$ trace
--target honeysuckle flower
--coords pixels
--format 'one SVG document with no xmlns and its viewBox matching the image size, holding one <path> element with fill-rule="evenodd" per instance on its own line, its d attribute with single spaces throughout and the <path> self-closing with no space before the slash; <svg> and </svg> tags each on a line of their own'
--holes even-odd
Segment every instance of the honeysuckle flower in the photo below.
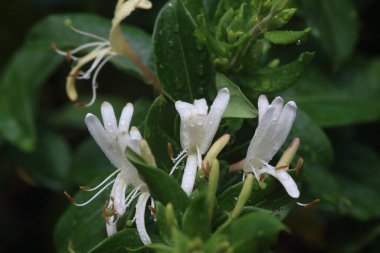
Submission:
<svg viewBox="0 0 380 253">
<path fill-rule="evenodd" d="M 102 187 L 90 200 L 82 204 L 73 203 L 78 206 L 84 206 L 90 202 L 103 191 L 113 184 L 109 200 L 106 204 L 103 210 L 103 216 L 106 220 L 106 229 L 109 236 L 117 232 L 116 224 L 119 217 L 121 217 L 134 199 L 138 197 L 136 208 L 135 218 L 136 225 L 141 241 L 145 244 L 151 243 L 150 238 L 145 228 L 144 216 L 147 202 L 150 196 L 148 188 L 146 184 L 139 176 L 137 170 L 134 166 L 127 158 L 125 154 L 126 147 L 130 148 L 136 153 L 141 154 L 140 145 L 142 138 L 139 131 L 135 126 L 129 127 L 133 113 L 133 105 L 129 103 L 124 107 L 118 125 L 113 108 L 108 102 L 104 102 L 101 107 L 101 113 L 103 120 L 103 125 L 96 116 L 90 113 L 86 115 L 85 122 L 91 135 L 112 164 L 117 169 L 95 188 L 82 187 L 83 190 L 92 191 Z M 129 187 L 131 189 L 127 197 L 125 194 Z"/>
<path fill-rule="evenodd" d="M 287 165 L 275 167 L 268 164 L 278 151 L 285 141 L 290 131 L 296 116 L 297 107 L 295 102 L 291 101 L 285 104 L 281 97 L 276 97 L 270 105 L 265 95 L 261 95 L 258 100 L 259 122 L 254 135 L 249 145 L 243 169 L 247 173 L 253 173 L 258 181 L 260 181 L 261 176 L 267 174 L 271 175 L 278 179 L 290 196 L 294 198 L 299 198 L 300 193 L 294 180 L 286 171 Z"/>
<path fill-rule="evenodd" d="M 194 185 L 197 169 L 201 169 L 202 157 L 208 150 L 219 126 L 222 116 L 226 109 L 230 98 L 229 91 L 226 87 L 218 91 L 218 93 L 209 111 L 207 103 L 205 99 L 194 100 L 194 104 L 180 101 L 175 102 L 175 106 L 181 118 L 180 129 L 180 138 L 182 151 L 177 158 L 173 159 L 175 163 L 170 173 L 171 175 L 182 160 L 187 156 L 187 159 L 181 186 L 185 192 L 190 196 Z"/>
<path fill-rule="evenodd" d="M 93 95 L 91 101 L 84 106 L 91 106 L 96 98 L 97 81 L 97 76 L 104 65 L 115 55 L 122 55 L 127 57 L 143 71 L 147 72 L 145 74 L 151 77 L 152 73 L 144 65 L 130 46 L 120 30 L 120 23 L 137 8 L 145 9 L 149 9 L 153 6 L 149 0 L 118 0 L 116 6 L 108 39 L 86 32 L 85 32 L 73 27 L 70 20 L 66 20 L 66 24 L 72 28 L 76 32 L 85 36 L 95 39 L 96 41 L 84 44 L 74 49 L 67 52 L 60 50 L 53 45 L 54 48 L 57 53 L 65 56 L 69 60 L 73 60 L 75 63 L 66 80 L 66 91 L 70 100 L 75 101 L 77 100 L 78 96 L 75 85 L 75 79 L 90 79 L 92 75 L 92 93 Z M 82 57 L 75 56 L 82 51 L 90 49 L 93 49 Z M 85 71 L 81 70 L 84 66 L 92 61 L 91 66 Z"/>
</svg>

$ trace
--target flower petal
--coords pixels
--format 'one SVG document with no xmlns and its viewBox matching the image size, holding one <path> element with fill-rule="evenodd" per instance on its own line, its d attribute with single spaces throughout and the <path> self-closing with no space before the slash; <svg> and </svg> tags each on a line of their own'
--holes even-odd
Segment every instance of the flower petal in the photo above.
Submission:
<svg viewBox="0 0 380 253">
<path fill-rule="evenodd" d="M 101 106 L 101 113 L 103 120 L 104 127 L 107 132 L 112 136 L 114 136 L 115 141 L 118 134 L 118 130 L 116 117 L 112 106 L 111 104 L 107 102 L 103 102 Z"/>
<path fill-rule="evenodd" d="M 262 118 L 269 106 L 269 103 L 267 97 L 265 95 L 261 95 L 260 97 L 259 95 L 258 102 L 258 114 L 259 118 L 258 121 L 260 122 Z"/>
<path fill-rule="evenodd" d="M 140 238 L 144 245 L 152 243 L 151 242 L 151 240 L 146 230 L 145 225 L 145 212 L 147 201 L 150 196 L 149 193 L 142 193 L 139 197 L 136 206 L 136 214 L 135 212 L 136 225 L 138 232 Z"/>
<path fill-rule="evenodd" d="M 183 174 L 181 186 L 187 195 L 190 195 L 192 192 L 194 186 L 196 175 L 198 163 L 198 155 L 196 154 L 189 154 L 187 158 L 186 166 L 184 170 L 184 174 Z"/>
<path fill-rule="evenodd" d="M 90 133 L 98 145 L 113 165 L 117 168 L 123 168 L 125 161 L 124 156 L 117 142 L 113 140 L 108 132 L 106 132 L 103 126 L 99 120 L 95 115 L 89 113 L 86 115 L 85 122 Z"/>
<path fill-rule="evenodd" d="M 230 96 L 228 88 L 222 88 L 218 93 L 216 98 L 211 106 L 210 111 L 203 126 L 202 131 L 200 138 L 200 142 L 199 149 L 201 154 L 206 153 L 209 148 L 217 130 L 219 126 L 220 122 L 229 102 Z"/>
<path fill-rule="evenodd" d="M 117 176 L 113 185 L 113 187 L 110 195 L 113 200 L 113 205 L 118 215 L 118 216 L 122 216 L 125 212 L 126 208 L 125 201 L 125 194 L 127 186 L 127 182 L 125 173 L 122 170 Z"/>
<path fill-rule="evenodd" d="M 110 221 L 106 223 L 106 227 L 107 235 L 108 237 L 116 233 L 117 231 L 117 227 L 115 223 L 110 223 L 114 221 Z"/>
<path fill-rule="evenodd" d="M 132 104 L 131 103 L 127 103 L 127 104 L 123 109 L 119 120 L 119 124 L 118 126 L 119 132 L 128 132 L 129 130 L 130 125 L 134 110 L 134 108 Z"/>
<path fill-rule="evenodd" d="M 275 170 L 272 166 L 268 165 L 260 171 L 271 175 L 278 179 L 285 189 L 290 197 L 294 198 L 298 198 L 300 194 L 300 193 L 296 184 L 292 177 L 288 174 L 286 170 Z"/>
</svg>

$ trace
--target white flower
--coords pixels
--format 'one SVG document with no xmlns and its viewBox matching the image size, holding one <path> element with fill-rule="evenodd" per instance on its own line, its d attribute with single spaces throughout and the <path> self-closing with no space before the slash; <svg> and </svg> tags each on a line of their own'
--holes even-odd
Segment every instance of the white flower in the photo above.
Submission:
<svg viewBox="0 0 380 253">
<path fill-rule="evenodd" d="M 208 113 L 207 101 L 204 99 L 194 100 L 194 104 L 186 103 L 188 102 L 176 101 L 175 106 L 181 118 L 180 133 L 181 146 L 183 150 L 177 158 L 172 160 L 176 162 L 170 174 L 172 174 L 180 162 L 187 156 L 187 160 L 181 185 L 184 191 L 189 195 L 191 194 L 195 180 L 197 168 L 201 169 L 202 157 L 208 150 L 219 126 L 223 114 L 227 107 L 230 97 L 228 88 L 224 88 L 219 91 Z"/>
<path fill-rule="evenodd" d="M 150 196 L 147 185 L 140 178 L 136 169 L 126 157 L 124 152 L 127 146 L 136 152 L 141 155 L 140 148 L 141 134 L 137 128 L 132 126 L 129 130 L 130 123 L 133 113 L 133 105 L 129 103 L 124 107 L 118 125 L 113 108 L 108 102 L 104 102 L 101 107 L 101 111 L 104 127 L 96 116 L 90 113 L 86 115 L 85 122 L 91 135 L 110 161 L 116 168 L 118 169 L 96 187 L 92 189 L 81 188 L 88 191 L 95 190 L 106 184 L 103 188 L 96 193 L 90 200 L 82 204 L 73 203 L 79 206 L 84 206 L 90 202 L 113 183 L 110 198 L 103 210 L 103 217 L 107 220 L 106 228 L 109 236 L 117 232 L 116 225 L 118 218 L 124 214 L 127 208 L 136 197 L 138 198 L 135 217 L 137 230 L 142 241 L 145 245 L 151 243 L 150 236 L 146 233 L 144 218 L 147 200 Z M 127 197 L 125 196 L 128 188 L 132 188 Z M 116 175 L 115 179 L 111 180 Z"/>
<path fill-rule="evenodd" d="M 85 36 L 95 39 L 96 41 L 84 44 L 68 52 L 57 49 L 53 43 L 53 47 L 57 53 L 64 56 L 69 60 L 73 60 L 75 64 L 66 79 L 66 91 L 70 100 L 75 101 L 78 97 L 75 85 L 75 79 L 90 79 L 92 75 L 92 88 L 93 96 L 90 102 L 85 105 L 86 106 L 92 105 L 96 98 L 96 94 L 97 84 L 96 80 L 99 73 L 103 66 L 115 55 L 125 55 L 133 61 L 131 62 L 140 61 L 127 42 L 122 33 L 119 26 L 122 20 L 131 14 L 136 8 L 149 9 L 153 6 L 149 0 L 118 0 L 115 10 L 109 35 L 108 39 L 82 31 L 73 27 L 70 20 L 64 22 L 76 32 Z M 76 56 L 76 53 L 93 48 L 90 52 L 81 57 Z M 85 71 L 80 71 L 84 66 L 92 61 L 92 65 Z"/>
<path fill-rule="evenodd" d="M 276 97 L 270 105 L 265 95 L 261 95 L 258 101 L 259 119 L 259 123 L 254 135 L 250 143 L 244 165 L 244 170 L 246 173 L 253 172 L 257 180 L 259 181 L 262 174 L 268 174 L 277 178 L 282 184 L 289 195 L 294 198 L 298 198 L 300 194 L 296 184 L 292 178 L 284 168 L 288 166 L 281 166 L 276 168 L 268 164 L 283 144 L 285 141 L 290 131 L 296 116 L 297 107 L 295 103 L 291 101 L 284 105 L 284 100 L 280 97 Z"/>
</svg>

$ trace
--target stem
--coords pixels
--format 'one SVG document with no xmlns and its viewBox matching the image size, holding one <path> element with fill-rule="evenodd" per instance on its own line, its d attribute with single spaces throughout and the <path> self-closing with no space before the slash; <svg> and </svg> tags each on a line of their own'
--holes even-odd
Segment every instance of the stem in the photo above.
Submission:
<svg viewBox="0 0 380 253">
<path fill-rule="evenodd" d="M 238 200 L 234 208 L 231 213 L 231 218 L 233 219 L 237 218 L 240 214 L 242 210 L 249 198 L 251 194 L 253 185 L 253 180 L 254 178 L 252 174 L 249 174 L 246 178 L 242 189 L 239 195 Z"/>
<path fill-rule="evenodd" d="M 252 43 L 265 29 L 272 17 L 272 14 L 269 14 L 254 26 L 252 28 L 249 32 L 251 35 L 247 42 L 240 46 L 238 50 L 231 61 L 229 68 L 230 69 L 234 68 L 237 63 L 241 60 L 241 58 L 245 56 Z"/>
</svg>

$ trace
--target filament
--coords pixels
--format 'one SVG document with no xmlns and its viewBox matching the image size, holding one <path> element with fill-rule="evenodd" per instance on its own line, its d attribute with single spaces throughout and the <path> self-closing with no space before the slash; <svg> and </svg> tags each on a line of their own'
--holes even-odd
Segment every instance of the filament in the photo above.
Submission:
<svg viewBox="0 0 380 253">
<path fill-rule="evenodd" d="M 88 204 L 94 200 L 97 196 L 110 186 L 115 180 L 113 180 L 111 181 L 100 190 L 92 197 L 87 201 L 83 203 L 79 204 L 74 202 L 73 204 L 80 207 L 84 206 Z"/>
<path fill-rule="evenodd" d="M 121 170 L 122 169 L 118 169 L 112 173 L 105 179 L 99 184 L 96 187 L 92 188 L 86 188 L 81 186 L 80 188 L 83 190 L 90 192 L 95 190 L 102 186 L 105 183 Z"/>
</svg>

